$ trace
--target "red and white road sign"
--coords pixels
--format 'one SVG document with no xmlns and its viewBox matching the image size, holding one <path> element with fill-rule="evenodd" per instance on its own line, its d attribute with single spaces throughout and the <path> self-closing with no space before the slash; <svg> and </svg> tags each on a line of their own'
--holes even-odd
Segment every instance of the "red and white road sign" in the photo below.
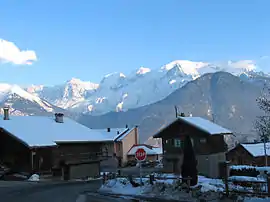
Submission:
<svg viewBox="0 0 270 202">
<path fill-rule="evenodd" d="M 135 153 L 135 156 L 136 160 L 140 161 L 144 161 L 145 160 L 147 155 L 145 150 L 142 148 L 140 148 L 138 149 L 137 150 Z"/>
</svg>

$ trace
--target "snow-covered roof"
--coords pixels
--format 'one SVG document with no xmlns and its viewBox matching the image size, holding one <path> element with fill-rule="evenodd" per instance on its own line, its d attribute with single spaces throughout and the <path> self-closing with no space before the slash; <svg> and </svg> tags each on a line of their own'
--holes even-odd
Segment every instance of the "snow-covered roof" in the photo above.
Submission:
<svg viewBox="0 0 270 202">
<path fill-rule="evenodd" d="M 129 130 L 123 130 L 120 134 L 120 135 L 113 140 L 117 141 L 121 141 L 129 134 L 128 131 Z M 135 128 L 131 128 L 130 131 L 131 131 Z M 120 130 L 119 128 L 118 130 Z"/>
<path fill-rule="evenodd" d="M 109 133 L 106 129 L 91 129 L 71 119 L 64 117 L 64 123 L 57 123 L 53 117 L 39 116 L 10 116 L 10 120 L 6 120 L 0 119 L 0 127 L 7 131 L 20 140 L 26 144 L 31 147 L 36 146 L 52 146 L 59 142 L 90 142 L 109 141 L 113 141 L 120 136 L 129 129 L 127 128 L 111 128 Z"/>
<path fill-rule="evenodd" d="M 160 133 L 168 128 L 170 125 L 179 121 L 181 121 L 185 122 L 185 123 L 197 128 L 211 135 L 229 134 L 233 134 L 232 133 L 231 131 L 220 126 L 206 119 L 199 117 L 178 117 L 178 118 L 174 120 L 168 124 L 159 131 L 154 135 L 152 136 L 155 138 L 160 138 Z"/>
<path fill-rule="evenodd" d="M 265 155 L 264 148 L 264 143 L 254 143 L 250 144 L 241 144 L 252 156 L 256 157 L 263 156 Z M 266 151 L 267 155 L 270 155 L 270 143 L 268 143 L 270 142 L 266 143 Z"/>
<path fill-rule="evenodd" d="M 222 134 L 232 134 L 232 132 L 227 129 L 224 128 L 206 119 L 204 119 L 200 117 L 177 117 L 181 120 L 182 120 L 187 123 L 202 130 L 211 135 Z"/>
<path fill-rule="evenodd" d="M 145 145 L 135 145 L 137 146 L 133 146 L 130 150 L 127 155 L 135 155 L 135 153 L 139 148 L 143 148 L 146 151 L 147 155 L 158 155 L 163 153 L 162 148 L 158 148 L 152 147 L 152 149 L 148 147 Z"/>
</svg>

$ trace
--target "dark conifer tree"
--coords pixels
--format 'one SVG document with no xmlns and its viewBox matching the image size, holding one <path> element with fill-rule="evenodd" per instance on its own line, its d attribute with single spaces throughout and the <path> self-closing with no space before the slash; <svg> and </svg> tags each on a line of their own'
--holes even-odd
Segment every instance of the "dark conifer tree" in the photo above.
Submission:
<svg viewBox="0 0 270 202">
<path fill-rule="evenodd" d="M 190 185 L 193 186 L 197 184 L 198 182 L 198 175 L 197 166 L 197 162 L 191 140 L 189 136 L 186 136 L 184 142 L 184 149 L 183 154 L 184 152 L 184 157 L 181 172 L 182 172 L 181 174 L 183 178 L 187 178 L 190 177 L 191 179 Z M 183 181 L 187 182 L 187 180 L 185 180 Z"/>
</svg>

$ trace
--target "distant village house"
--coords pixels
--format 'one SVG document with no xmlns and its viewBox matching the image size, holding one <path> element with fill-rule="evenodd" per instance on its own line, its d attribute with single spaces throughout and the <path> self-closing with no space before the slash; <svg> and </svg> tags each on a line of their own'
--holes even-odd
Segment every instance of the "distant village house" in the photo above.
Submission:
<svg viewBox="0 0 270 202">
<path fill-rule="evenodd" d="M 207 120 L 200 117 L 179 117 L 159 131 L 154 136 L 154 138 L 162 138 L 163 156 L 164 172 L 173 172 L 179 174 L 181 173 L 181 167 L 183 159 L 183 154 L 184 140 L 186 136 L 190 136 L 192 141 L 193 146 L 196 156 L 198 163 L 197 168 L 199 173 L 213 178 L 220 177 L 221 169 L 221 163 L 226 161 L 226 157 L 227 145 L 224 139 L 224 135 L 231 135 L 232 132 L 212 122 Z"/>
<path fill-rule="evenodd" d="M 242 143 L 244 144 L 239 144 L 235 147 L 229 151 L 227 152 L 226 157 L 229 162 L 233 165 L 246 165 L 261 166 L 265 166 L 265 156 L 264 143 Z M 270 162 L 270 143 L 266 143 L 266 152 L 268 160 L 269 164 Z"/>
<path fill-rule="evenodd" d="M 141 148 L 145 150 L 147 155 L 146 160 L 147 161 L 154 161 L 161 160 L 163 152 L 161 147 L 156 147 L 149 145 L 144 144 L 140 144 L 138 145 L 133 145 L 130 149 L 127 154 L 128 156 L 128 161 L 132 161 L 137 159 L 135 159 L 135 154 L 137 150 Z"/>
</svg>

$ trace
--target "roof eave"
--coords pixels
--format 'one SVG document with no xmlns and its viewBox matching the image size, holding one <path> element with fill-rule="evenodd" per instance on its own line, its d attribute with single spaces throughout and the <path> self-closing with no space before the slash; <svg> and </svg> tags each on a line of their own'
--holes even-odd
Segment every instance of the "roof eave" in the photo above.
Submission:
<svg viewBox="0 0 270 202">
<path fill-rule="evenodd" d="M 119 140 L 121 137 L 125 135 L 125 134 L 127 135 L 129 135 L 125 133 L 129 133 L 128 132 L 128 131 L 132 131 L 134 128 L 131 129 L 127 128 L 125 129 L 127 130 L 125 130 L 121 133 L 115 138 L 114 139 L 113 141 L 117 142 L 122 140 Z"/>
<path fill-rule="evenodd" d="M 164 127 L 153 135 L 153 138 L 162 138 L 162 136 L 160 134 L 165 130 L 171 125 L 178 121 L 180 119 L 178 118 L 177 118 L 171 122 Z"/>
<path fill-rule="evenodd" d="M 231 132 L 227 132 L 229 133 L 218 133 L 210 134 L 211 136 L 218 135 L 231 135 L 236 136 Z"/>
<path fill-rule="evenodd" d="M 12 137 L 14 138 L 24 145 L 29 148 L 31 148 L 31 146 L 25 142 L 25 141 L 19 138 L 8 131 L 4 128 L 0 127 L 0 129 L 1 129 Z"/>
<path fill-rule="evenodd" d="M 94 140 L 82 141 L 67 141 L 69 140 L 65 141 L 53 141 L 57 144 L 65 144 L 76 143 L 80 144 L 89 143 L 96 143 L 107 142 L 111 142 L 115 141 L 112 139 L 110 140 L 100 140 L 92 141 Z"/>
</svg>

